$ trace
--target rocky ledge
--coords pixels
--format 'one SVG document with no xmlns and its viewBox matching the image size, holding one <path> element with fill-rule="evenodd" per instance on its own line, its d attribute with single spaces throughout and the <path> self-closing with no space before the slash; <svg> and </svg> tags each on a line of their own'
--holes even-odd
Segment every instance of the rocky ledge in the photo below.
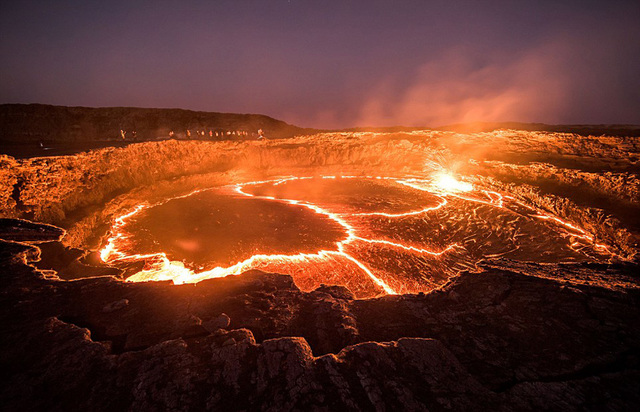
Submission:
<svg viewBox="0 0 640 412">
<path fill-rule="evenodd" d="M 433 293 L 358 300 L 345 287 L 323 286 L 307 294 L 297 289 L 290 276 L 252 271 L 240 275 L 177 286 L 167 282 L 129 283 L 107 276 L 69 281 L 62 280 L 52 271 L 38 269 L 32 264 L 40 259 L 39 242 L 56 242 L 63 234 L 55 227 L 27 222 L 5 220 L 2 227 L 19 226 L 20 238 L 0 241 L 0 313 L 2 326 L 1 357 L 6 382 L 0 388 L 0 403 L 8 410 L 489 410 L 636 410 L 640 402 L 640 295 L 637 288 L 607 288 L 535 276 L 545 268 L 519 265 L 516 271 L 488 267 L 481 273 L 465 273 Z M 637 276 L 637 267 L 581 266 L 606 277 Z"/>
</svg>

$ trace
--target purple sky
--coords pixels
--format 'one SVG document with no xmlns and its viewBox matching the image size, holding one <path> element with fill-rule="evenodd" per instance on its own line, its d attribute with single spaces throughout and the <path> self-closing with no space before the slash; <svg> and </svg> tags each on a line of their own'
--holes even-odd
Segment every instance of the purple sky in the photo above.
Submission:
<svg viewBox="0 0 640 412">
<path fill-rule="evenodd" d="M 640 123 L 640 1 L 543 1 L 310 0 L 124 1 L 22 1 L 0 2 L 0 102 L 95 106 L 177 107 L 196 110 L 266 114 L 305 127 L 341 127 L 375 125 L 440 125 L 470 121 L 511 121 L 561 123 Z"/>
</svg>

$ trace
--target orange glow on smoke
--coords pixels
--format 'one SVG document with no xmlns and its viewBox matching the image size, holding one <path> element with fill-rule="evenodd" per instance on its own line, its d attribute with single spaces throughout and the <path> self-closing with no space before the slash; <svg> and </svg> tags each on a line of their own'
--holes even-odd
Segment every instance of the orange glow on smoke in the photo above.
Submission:
<svg viewBox="0 0 640 412">
<path fill-rule="evenodd" d="M 125 227 L 130 219 L 146 209 L 175 199 L 169 199 L 154 205 L 143 203 L 124 214 L 114 219 L 110 237 L 99 254 L 104 262 L 117 264 L 144 261 L 145 268 L 126 279 L 133 282 L 165 280 L 172 280 L 175 284 L 194 283 L 205 279 L 236 275 L 253 268 L 266 270 L 273 269 L 286 270 L 291 265 L 303 263 L 326 264 L 352 265 L 354 270 L 359 271 L 372 281 L 379 293 L 395 294 L 399 291 L 376 275 L 375 271 L 346 251 L 346 246 L 359 243 L 380 245 L 435 259 L 458 248 L 465 249 L 455 242 L 439 250 L 435 250 L 396 242 L 386 239 L 374 239 L 362 236 L 349 221 L 352 216 L 378 216 L 394 219 L 428 213 L 445 207 L 448 203 L 447 198 L 453 197 L 498 208 L 504 208 L 503 201 L 505 196 L 497 192 L 475 189 L 471 183 L 459 180 L 446 173 L 438 173 L 428 179 L 379 177 L 367 176 L 341 176 L 342 179 L 385 179 L 418 190 L 431 193 L 441 199 L 437 205 L 403 213 L 370 212 L 366 213 L 335 213 L 317 205 L 306 201 L 255 195 L 245 191 L 246 187 L 267 184 L 277 186 L 289 181 L 310 179 L 314 177 L 288 177 L 274 180 L 260 181 L 238 184 L 226 187 L 231 191 L 243 196 L 279 202 L 306 208 L 337 223 L 344 230 L 344 238 L 335 244 L 335 249 L 290 255 L 272 254 L 256 254 L 244 260 L 227 267 L 218 267 L 198 273 L 188 268 L 180 261 L 171 261 L 164 252 L 143 255 L 125 253 L 130 243 L 130 237 Z M 593 244 L 594 236 L 584 230 L 551 214 L 543 213 L 508 196 L 510 201 L 536 213 L 532 217 L 557 223 L 570 236 Z M 594 244 L 594 247 L 612 254 L 605 245 Z M 204 190 L 198 190 L 179 198 L 186 197 Z M 325 179 L 336 179 L 336 176 L 321 176 Z M 570 247 L 578 246 L 575 242 Z"/>
</svg>

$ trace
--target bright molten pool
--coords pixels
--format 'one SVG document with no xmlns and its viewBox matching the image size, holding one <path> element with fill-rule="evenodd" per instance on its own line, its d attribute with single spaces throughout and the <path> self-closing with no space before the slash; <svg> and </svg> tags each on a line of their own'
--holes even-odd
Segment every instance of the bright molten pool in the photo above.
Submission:
<svg viewBox="0 0 640 412">
<path fill-rule="evenodd" d="M 604 261 L 612 256 L 605 246 L 594 244 L 592 235 L 554 216 L 535 209 L 505 194 L 480 189 L 463 180 L 447 175 L 436 175 L 428 179 L 405 179 L 381 177 L 293 177 L 207 189 L 152 205 L 142 204 L 114 221 L 110 238 L 101 253 L 103 260 L 112 264 L 135 269 L 128 281 L 167 280 L 182 283 L 241 273 L 252 268 L 290 274 L 301 289 L 310 290 L 323 283 L 345 285 L 361 298 L 386 293 L 411 293 L 432 290 L 463 270 L 473 270 L 480 260 L 502 258 L 543 263 Z"/>
</svg>

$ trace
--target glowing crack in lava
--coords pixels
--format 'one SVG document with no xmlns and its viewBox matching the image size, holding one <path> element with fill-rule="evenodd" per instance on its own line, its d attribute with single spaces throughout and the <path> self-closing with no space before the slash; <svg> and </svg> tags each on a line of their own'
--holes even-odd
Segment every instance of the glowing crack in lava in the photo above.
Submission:
<svg viewBox="0 0 640 412">
<path fill-rule="evenodd" d="M 614 256 L 605 246 L 595 244 L 593 236 L 577 226 L 526 205 L 509 196 L 479 188 L 441 172 L 430 178 L 404 178 L 352 176 L 290 177 L 201 190 L 152 205 L 142 204 L 114 220 L 110 237 L 101 252 L 102 259 L 110 264 L 135 269 L 127 281 L 172 280 L 176 283 L 197 282 L 204 279 L 239 274 L 251 268 L 290 274 L 302 290 L 313 289 L 322 283 L 346 285 L 359 297 L 427 291 L 441 285 L 461 271 L 475 268 L 478 261 L 500 257 L 523 261 L 554 262 L 604 261 Z"/>
</svg>

